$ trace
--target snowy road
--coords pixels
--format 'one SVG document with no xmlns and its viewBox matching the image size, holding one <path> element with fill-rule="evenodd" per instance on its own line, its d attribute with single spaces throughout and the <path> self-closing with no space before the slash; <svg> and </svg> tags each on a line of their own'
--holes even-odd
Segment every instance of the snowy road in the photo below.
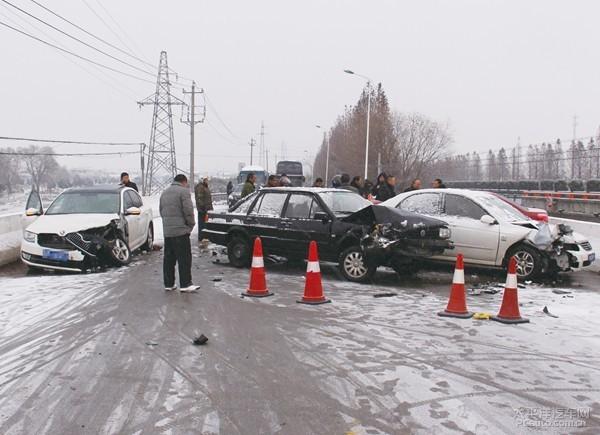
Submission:
<svg viewBox="0 0 600 435">
<path fill-rule="evenodd" d="M 596 434 L 600 428 L 600 334 L 598 275 L 589 272 L 567 275 L 565 282 L 555 285 L 530 285 L 520 291 L 521 311 L 532 323 L 513 326 L 488 321 L 443 319 L 434 314 L 445 306 L 452 270 L 425 271 L 412 278 L 400 278 L 387 271 L 379 272 L 373 285 L 352 284 L 341 280 L 333 266 L 323 265 L 326 292 L 334 303 L 316 307 L 295 304 L 303 289 L 303 267 L 268 264 L 268 283 L 275 296 L 258 300 L 239 297 L 246 286 L 249 273 L 212 260 L 222 257 L 195 250 L 194 278 L 203 288 L 196 294 L 164 293 L 161 283 L 161 252 L 138 256 L 129 267 L 92 275 L 26 275 L 18 266 L 0 276 L 0 434 L 193 433 L 218 434 L 314 434 L 445 433 L 453 430 L 474 433 L 540 433 L 523 426 L 522 412 L 527 409 L 537 414 L 525 421 L 545 421 L 541 413 L 573 408 L 583 415 L 558 422 L 581 422 L 580 430 Z M 470 310 L 496 313 L 502 293 L 468 296 Z M 207 334 L 209 345 L 197 348 L 190 343 L 197 332 Z M 476 271 L 480 280 L 503 281 L 502 275 Z M 397 297 L 373 298 L 374 293 L 396 291 Z M 565 433 L 564 428 L 544 428 L 544 433 Z M 541 313 L 545 304 L 557 319 Z"/>
</svg>

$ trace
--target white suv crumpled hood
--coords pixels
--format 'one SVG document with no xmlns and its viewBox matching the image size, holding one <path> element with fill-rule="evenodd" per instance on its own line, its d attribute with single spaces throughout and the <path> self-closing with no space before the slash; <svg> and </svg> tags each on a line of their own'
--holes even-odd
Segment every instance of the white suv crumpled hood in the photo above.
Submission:
<svg viewBox="0 0 600 435">
<path fill-rule="evenodd" d="M 43 233 L 64 234 L 100 227 L 107 226 L 112 220 L 120 218 L 117 214 L 74 214 L 52 215 L 42 215 L 29 226 L 28 225 L 27 230 L 37 234 Z"/>
</svg>

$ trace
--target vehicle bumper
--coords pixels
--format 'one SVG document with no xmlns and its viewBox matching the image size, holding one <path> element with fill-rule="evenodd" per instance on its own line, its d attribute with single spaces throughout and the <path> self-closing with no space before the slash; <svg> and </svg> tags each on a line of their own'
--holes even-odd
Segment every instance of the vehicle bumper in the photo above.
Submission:
<svg viewBox="0 0 600 435">
<path fill-rule="evenodd" d="M 200 239 L 207 239 L 211 242 L 220 245 L 225 246 L 227 243 L 227 234 L 219 231 L 210 230 L 205 228 L 200 231 Z"/>
<path fill-rule="evenodd" d="M 46 248 L 34 243 L 23 240 L 21 244 L 21 260 L 26 264 L 33 267 L 40 267 L 38 268 L 76 272 L 81 272 L 83 268 L 83 263 L 85 259 L 84 254 L 77 250 L 70 250 Z M 68 252 L 69 260 L 65 262 L 43 258 L 43 249 L 51 249 L 55 251 Z"/>
<path fill-rule="evenodd" d="M 593 251 L 578 250 L 580 251 L 567 251 L 569 258 L 569 262 L 570 268 L 574 271 L 582 270 L 590 266 L 594 263 L 597 254 Z"/>
</svg>

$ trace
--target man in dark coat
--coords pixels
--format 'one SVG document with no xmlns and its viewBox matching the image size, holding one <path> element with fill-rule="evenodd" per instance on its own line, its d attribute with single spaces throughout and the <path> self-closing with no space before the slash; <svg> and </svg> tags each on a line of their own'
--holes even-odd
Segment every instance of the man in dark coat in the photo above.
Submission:
<svg viewBox="0 0 600 435">
<path fill-rule="evenodd" d="M 193 285 L 191 271 L 192 255 L 191 250 L 190 235 L 195 225 L 195 219 L 193 205 L 186 175 L 178 174 L 170 186 L 161 194 L 159 208 L 163 226 L 164 243 L 163 273 L 165 290 L 170 291 L 176 289 L 175 280 L 175 265 L 178 265 L 180 292 L 189 292 L 197 290 L 199 286 Z"/>
<path fill-rule="evenodd" d="M 406 192 L 408 192 L 421 189 L 422 187 L 422 183 L 420 179 L 419 178 L 415 178 L 411 183 L 411 185 L 403 191 Z"/>
<path fill-rule="evenodd" d="M 205 219 L 208 211 L 213 210 L 212 195 L 208 183 L 208 177 L 203 177 L 200 181 L 195 188 L 195 194 L 196 206 L 198 213 L 198 240 L 201 241 L 201 232 L 205 225 Z"/>
<path fill-rule="evenodd" d="M 354 186 L 350 184 L 350 176 L 345 173 L 341 175 L 341 183 L 339 187 L 341 189 L 347 190 L 359 194 L 359 189 Z"/>
<path fill-rule="evenodd" d="M 255 191 L 256 175 L 253 173 L 249 173 L 247 176 L 246 182 L 244 183 L 241 194 L 241 198 L 243 198 L 251 194 Z"/>
<path fill-rule="evenodd" d="M 132 188 L 138 192 L 138 188 L 137 184 L 131 181 L 128 173 L 126 172 L 122 172 L 121 175 L 120 180 L 120 184 L 126 187 L 128 187 Z"/>
<path fill-rule="evenodd" d="M 395 186 L 396 182 L 395 176 L 391 175 L 387 175 L 385 183 L 381 185 L 378 191 L 377 200 L 382 202 L 395 196 L 396 196 Z"/>
</svg>

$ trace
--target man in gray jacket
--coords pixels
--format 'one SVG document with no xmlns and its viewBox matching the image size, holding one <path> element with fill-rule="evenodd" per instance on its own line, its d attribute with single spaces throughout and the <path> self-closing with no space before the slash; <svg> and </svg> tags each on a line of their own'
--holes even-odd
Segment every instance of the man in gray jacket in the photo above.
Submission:
<svg viewBox="0 0 600 435">
<path fill-rule="evenodd" d="M 197 290 L 199 286 L 192 285 L 191 267 L 192 257 L 191 250 L 190 235 L 195 225 L 194 209 L 188 185 L 187 177 L 182 174 L 178 174 L 171 185 L 161 194 L 159 208 L 163 223 L 164 245 L 163 273 L 165 290 L 169 291 L 177 288 L 175 284 L 175 265 L 178 264 L 180 291 L 189 292 Z"/>
</svg>

